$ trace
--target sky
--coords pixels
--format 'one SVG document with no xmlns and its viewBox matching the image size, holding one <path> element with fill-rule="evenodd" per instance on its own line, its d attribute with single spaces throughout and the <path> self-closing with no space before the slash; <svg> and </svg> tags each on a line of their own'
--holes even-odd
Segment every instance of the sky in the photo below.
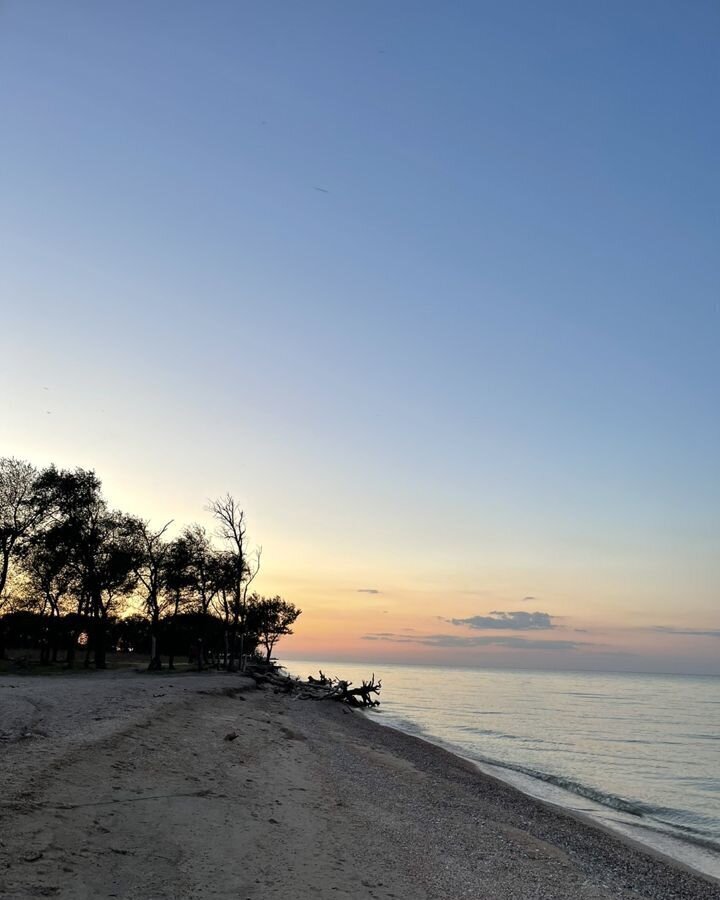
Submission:
<svg viewBox="0 0 720 900">
<path fill-rule="evenodd" d="M 97 469 L 112 504 L 157 522 L 208 522 L 206 500 L 230 491 L 246 510 L 251 540 L 264 548 L 259 588 L 303 607 L 295 635 L 279 645 L 280 656 L 508 667 L 720 673 L 720 270 L 719 79 L 720 8 L 715 2 L 499 3 L 132 1 L 117 3 L 0 0 L 0 454 Z"/>
</svg>

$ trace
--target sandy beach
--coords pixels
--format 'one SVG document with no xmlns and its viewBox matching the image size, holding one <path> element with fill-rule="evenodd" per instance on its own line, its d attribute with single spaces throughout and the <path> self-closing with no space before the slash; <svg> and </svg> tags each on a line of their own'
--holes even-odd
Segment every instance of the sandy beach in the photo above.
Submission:
<svg viewBox="0 0 720 900">
<path fill-rule="evenodd" d="M 0 896 L 7 898 L 241 898 L 397 898 L 486 898 L 490 900 L 720 900 L 720 885 L 513 790 L 439 748 L 381 726 L 335 704 L 289 700 L 237 676 L 216 673 L 147 675 L 112 672 L 48 677 L 0 678 Z"/>
</svg>

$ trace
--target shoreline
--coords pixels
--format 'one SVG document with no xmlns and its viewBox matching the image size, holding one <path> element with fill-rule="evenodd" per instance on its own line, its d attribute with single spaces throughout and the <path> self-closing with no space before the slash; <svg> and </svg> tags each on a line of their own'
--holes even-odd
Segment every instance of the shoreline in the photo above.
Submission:
<svg viewBox="0 0 720 900">
<path fill-rule="evenodd" d="M 520 771 L 483 761 L 464 754 L 460 749 L 430 734 L 413 732 L 404 728 L 396 722 L 382 721 L 382 713 L 370 711 L 366 714 L 370 721 L 437 748 L 441 749 L 476 768 L 483 776 L 494 779 L 527 797 L 580 820 L 638 848 L 686 870 L 720 884 L 720 848 L 708 840 L 682 837 L 670 831 L 665 831 L 648 824 L 633 821 L 633 814 L 626 814 L 625 818 L 611 818 L 612 814 L 620 816 L 622 811 L 583 795 Z M 587 809 L 575 808 L 576 803 L 590 804 Z M 638 814 L 637 819 L 642 820 L 645 816 Z"/>
<path fill-rule="evenodd" d="M 18 900 L 34 897 L 210 900 L 217 897 L 251 900 L 298 898 L 375 898 L 379 900 L 576 900 L 720 900 L 720 884 L 676 862 L 518 790 L 447 750 L 330 703 L 292 700 L 257 688 L 245 678 L 221 673 L 145 674 L 107 672 L 86 677 L 4 678 L 0 681 L 0 765 L 4 789 L 0 862 L 5 897 Z"/>
</svg>

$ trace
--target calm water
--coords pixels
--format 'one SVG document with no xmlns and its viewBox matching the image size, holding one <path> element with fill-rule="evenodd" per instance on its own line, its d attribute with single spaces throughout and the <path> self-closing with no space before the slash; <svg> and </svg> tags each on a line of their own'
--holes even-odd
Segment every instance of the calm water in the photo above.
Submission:
<svg viewBox="0 0 720 900">
<path fill-rule="evenodd" d="M 313 661 L 293 661 L 287 664 L 292 674 L 338 674 L 358 683 L 373 670 L 383 681 L 381 712 L 371 714 L 382 722 L 445 745 L 529 793 L 585 813 L 630 836 L 643 841 L 710 874 L 720 877 L 720 678 L 706 677 L 440 669 L 435 667 L 362 665 Z"/>
</svg>

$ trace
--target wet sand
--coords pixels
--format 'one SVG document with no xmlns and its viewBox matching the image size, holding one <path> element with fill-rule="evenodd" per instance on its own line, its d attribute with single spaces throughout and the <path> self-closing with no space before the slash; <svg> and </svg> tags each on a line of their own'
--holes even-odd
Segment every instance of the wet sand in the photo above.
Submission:
<svg viewBox="0 0 720 900">
<path fill-rule="evenodd" d="M 440 748 L 384 727 L 333 704 L 296 701 L 256 689 L 251 681 L 224 674 L 144 675 L 111 672 L 69 676 L 0 678 L 0 897 L 15 898 L 230 898 L 248 900 L 271 898 L 351 898 L 533 900 L 720 900 L 720 885 L 514 790 Z"/>
</svg>

